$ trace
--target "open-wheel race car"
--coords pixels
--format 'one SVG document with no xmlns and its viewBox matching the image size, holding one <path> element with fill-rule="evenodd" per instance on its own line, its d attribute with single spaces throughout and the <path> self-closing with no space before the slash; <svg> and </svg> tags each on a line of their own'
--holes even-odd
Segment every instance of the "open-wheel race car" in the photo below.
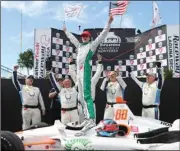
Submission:
<svg viewBox="0 0 180 151">
<path fill-rule="evenodd" d="M 180 142 L 180 136 L 179 119 L 175 120 L 172 124 L 157 120 L 143 117 L 135 116 L 133 114 L 125 102 L 120 104 L 114 104 L 115 111 L 115 116 L 114 120 L 117 124 L 119 128 L 117 135 L 110 137 L 104 137 L 97 135 L 97 129 L 102 128 L 102 121 L 95 127 L 91 129 L 87 130 L 86 134 L 78 137 L 74 135 L 83 128 L 78 125 L 71 123 L 66 125 L 62 124 L 59 120 L 56 120 L 54 124 L 50 126 L 44 123 L 41 123 L 33 126 L 28 130 L 23 131 L 14 133 L 6 131 L 2 131 L 1 136 L 1 146 L 2 150 L 65 150 L 179 150 Z M 120 113 L 124 113 L 121 116 Z"/>
</svg>

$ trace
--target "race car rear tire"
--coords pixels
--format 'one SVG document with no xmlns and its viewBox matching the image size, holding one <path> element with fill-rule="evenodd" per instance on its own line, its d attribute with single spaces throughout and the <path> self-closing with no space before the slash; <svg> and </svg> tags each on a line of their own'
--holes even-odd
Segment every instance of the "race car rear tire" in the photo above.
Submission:
<svg viewBox="0 0 180 151">
<path fill-rule="evenodd" d="M 134 134 L 134 137 L 137 138 L 149 138 L 155 136 L 156 136 L 163 133 L 168 132 L 168 127 L 165 127 L 157 129 L 151 131 L 142 133 L 138 133 Z"/>
<path fill-rule="evenodd" d="M 29 130 L 39 128 L 46 127 L 50 126 L 50 125 L 44 122 L 40 122 L 40 123 L 32 125 L 28 128 L 24 130 Z"/>
<path fill-rule="evenodd" d="M 137 142 L 143 144 L 147 144 L 160 143 L 167 144 L 171 143 L 180 142 L 180 131 L 169 131 L 171 132 L 166 132 L 153 137 L 148 138 L 144 139 L 138 139 Z"/>
<path fill-rule="evenodd" d="M 24 151 L 25 150 L 24 147 L 23 143 L 19 137 L 15 134 L 11 132 L 7 131 L 1 131 L 1 150 L 5 151 L 12 150 L 20 150 Z"/>
</svg>

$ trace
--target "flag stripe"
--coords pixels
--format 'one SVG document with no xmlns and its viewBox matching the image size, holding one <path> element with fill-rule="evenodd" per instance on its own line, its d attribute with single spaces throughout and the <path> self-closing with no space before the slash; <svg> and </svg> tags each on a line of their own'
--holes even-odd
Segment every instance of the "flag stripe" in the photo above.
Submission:
<svg viewBox="0 0 180 151">
<path fill-rule="evenodd" d="M 110 12 L 112 15 L 123 15 L 125 13 L 128 6 L 128 1 L 117 1 L 116 4 L 111 3 L 113 4 L 112 5 L 114 8 L 111 7 Z"/>
</svg>

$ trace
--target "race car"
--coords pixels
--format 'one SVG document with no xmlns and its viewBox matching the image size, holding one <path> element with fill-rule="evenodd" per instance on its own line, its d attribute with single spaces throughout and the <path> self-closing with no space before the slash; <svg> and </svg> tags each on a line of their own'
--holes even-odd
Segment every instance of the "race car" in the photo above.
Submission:
<svg viewBox="0 0 180 151">
<path fill-rule="evenodd" d="M 101 121 L 97 126 L 93 128 L 88 130 L 84 135 L 78 137 L 74 135 L 79 132 L 83 128 L 74 123 L 70 123 L 66 125 L 63 124 L 58 120 L 55 121 L 54 125 L 50 126 L 46 124 L 41 123 L 31 127 L 31 129 L 19 132 L 13 133 L 5 131 L 1 133 L 1 142 L 2 150 L 65 150 L 179 150 L 180 136 L 179 122 L 180 120 L 178 119 L 173 122 L 173 124 L 153 119 L 136 116 L 135 117 L 125 102 L 124 103 L 114 105 L 115 110 L 115 116 L 114 120 L 117 124 L 119 128 L 118 136 L 110 137 L 102 137 L 97 135 L 97 129 L 103 126 Z"/>
</svg>

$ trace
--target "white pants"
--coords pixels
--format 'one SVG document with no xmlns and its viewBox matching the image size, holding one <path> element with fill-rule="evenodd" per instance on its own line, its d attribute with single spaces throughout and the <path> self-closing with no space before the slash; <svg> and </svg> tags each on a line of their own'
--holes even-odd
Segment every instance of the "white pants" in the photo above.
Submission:
<svg viewBox="0 0 180 151">
<path fill-rule="evenodd" d="M 78 122 L 79 124 L 79 119 L 78 110 L 76 109 L 69 111 L 62 111 L 61 109 L 61 121 L 64 125 L 65 124 L 73 122 Z"/>
<path fill-rule="evenodd" d="M 110 105 L 106 104 L 106 106 L 104 114 L 104 119 L 112 119 L 113 121 L 114 117 L 114 107 Z"/>
<path fill-rule="evenodd" d="M 81 124 L 84 120 L 85 116 L 84 117 L 83 107 L 79 102 L 78 104 L 78 109 L 79 117 L 79 121 Z M 94 108 L 95 114 L 96 112 L 96 107 L 94 102 Z M 95 115 L 95 122 L 96 120 L 96 114 Z"/>
<path fill-rule="evenodd" d="M 40 123 L 41 121 L 41 113 L 39 109 L 37 108 L 32 108 L 34 109 L 30 108 L 22 108 L 22 112 L 23 126 L 22 125 L 23 129 L 24 130 L 30 127 L 31 125 L 30 123 L 32 122 L 32 125 Z"/>
<path fill-rule="evenodd" d="M 142 111 L 142 116 L 145 117 L 156 119 L 159 119 L 159 108 L 143 108 Z"/>
</svg>

